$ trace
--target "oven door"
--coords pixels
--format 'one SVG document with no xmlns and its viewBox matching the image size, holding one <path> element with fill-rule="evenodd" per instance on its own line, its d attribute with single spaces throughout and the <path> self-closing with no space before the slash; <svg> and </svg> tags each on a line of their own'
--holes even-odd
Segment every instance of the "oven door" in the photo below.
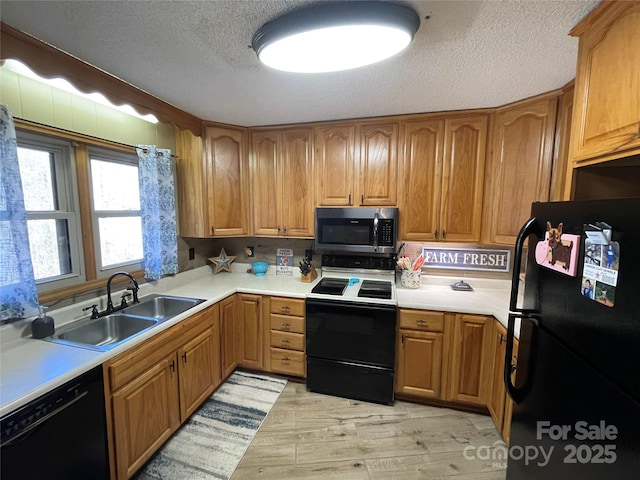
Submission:
<svg viewBox="0 0 640 480">
<path fill-rule="evenodd" d="M 307 299 L 306 304 L 306 356 L 346 362 L 350 362 L 379 367 L 393 369 L 395 358 L 395 342 L 396 306 L 357 303 L 317 299 Z"/>
</svg>

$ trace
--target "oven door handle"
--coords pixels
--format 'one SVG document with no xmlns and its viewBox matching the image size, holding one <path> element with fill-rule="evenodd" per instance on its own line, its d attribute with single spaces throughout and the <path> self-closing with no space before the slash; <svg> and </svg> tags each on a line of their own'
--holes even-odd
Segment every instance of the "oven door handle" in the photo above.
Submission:
<svg viewBox="0 0 640 480">
<path fill-rule="evenodd" d="M 379 219 L 377 211 L 374 215 L 373 224 L 373 241 L 374 251 L 376 251 L 377 253 L 378 247 L 378 227 Z"/>
</svg>

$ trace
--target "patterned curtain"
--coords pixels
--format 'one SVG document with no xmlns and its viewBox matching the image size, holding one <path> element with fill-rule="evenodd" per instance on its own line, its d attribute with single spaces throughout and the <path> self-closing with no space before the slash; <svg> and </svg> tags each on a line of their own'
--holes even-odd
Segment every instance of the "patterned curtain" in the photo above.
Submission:
<svg viewBox="0 0 640 480">
<path fill-rule="evenodd" d="M 139 177 L 145 272 L 145 277 L 157 281 L 162 275 L 178 273 L 177 254 L 177 237 L 173 169 L 170 149 L 159 149 L 152 145 L 137 145 L 137 152 L 139 159 Z"/>
<path fill-rule="evenodd" d="M 0 105 L 0 321 L 28 317 L 37 314 L 38 298 L 30 252 L 26 214 L 17 151 L 17 142 L 13 118 L 7 106 Z"/>
</svg>

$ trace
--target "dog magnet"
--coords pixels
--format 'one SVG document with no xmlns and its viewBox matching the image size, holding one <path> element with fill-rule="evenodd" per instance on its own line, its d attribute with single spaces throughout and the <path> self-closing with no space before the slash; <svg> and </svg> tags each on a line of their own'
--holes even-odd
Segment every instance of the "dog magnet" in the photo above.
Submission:
<svg viewBox="0 0 640 480">
<path fill-rule="evenodd" d="M 554 227 L 547 221 L 547 228 L 544 241 L 539 241 L 536 246 L 535 253 L 536 262 L 540 265 L 563 274 L 575 277 L 577 270 L 577 262 L 580 245 L 580 235 L 566 234 L 562 232 L 563 224 L 561 223 Z"/>
</svg>

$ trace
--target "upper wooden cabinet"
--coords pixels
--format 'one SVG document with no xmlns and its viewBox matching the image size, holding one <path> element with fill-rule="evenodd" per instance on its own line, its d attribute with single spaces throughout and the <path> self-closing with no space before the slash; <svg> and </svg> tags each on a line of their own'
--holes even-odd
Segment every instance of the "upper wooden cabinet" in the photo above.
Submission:
<svg viewBox="0 0 640 480">
<path fill-rule="evenodd" d="M 187 130 L 176 130 L 176 174 L 177 208 L 180 237 L 204 237 L 209 236 L 207 203 L 205 199 L 206 193 L 206 172 L 203 161 L 203 144 L 202 137 L 195 135 Z"/>
<path fill-rule="evenodd" d="M 486 199 L 483 239 L 489 243 L 513 245 L 520 229 L 529 216 L 532 201 L 549 201 L 558 92 L 546 95 L 498 109 L 496 113 L 492 130 L 493 142 L 492 154 L 486 177 L 488 185 Z"/>
<path fill-rule="evenodd" d="M 315 127 L 316 154 L 317 164 L 316 170 L 317 206 L 397 206 L 397 187 L 398 141 L 399 127 L 398 122 L 388 121 L 377 122 L 352 122 L 344 124 L 328 124 Z"/>
<path fill-rule="evenodd" d="M 575 106 L 573 110 L 571 145 L 571 158 L 575 162 L 593 159 L 607 160 L 640 153 L 640 63 L 639 59 L 640 45 L 640 1 L 619 1 L 615 2 L 603 2 L 572 30 L 571 34 L 580 37 L 575 88 Z"/>
<path fill-rule="evenodd" d="M 200 238 L 224 236 L 241 236 L 249 234 L 248 183 L 248 157 L 246 151 L 246 128 L 225 128 L 210 126 L 205 128 L 205 138 L 198 137 L 187 131 L 178 131 L 176 140 L 177 156 L 177 181 L 179 224 L 180 235 L 184 237 L 196 237 Z"/>
<path fill-rule="evenodd" d="M 251 168 L 253 201 L 254 235 L 261 236 L 313 237 L 314 233 L 313 156 L 313 134 L 311 128 L 294 128 L 296 129 L 256 130 L 251 132 Z"/>
<path fill-rule="evenodd" d="M 426 241 L 440 240 L 460 242 L 476 242 L 480 240 L 484 173 L 486 154 L 488 117 L 485 113 L 460 117 L 409 120 L 401 124 L 403 147 L 399 178 L 401 219 L 401 240 Z"/>
<path fill-rule="evenodd" d="M 248 158 L 246 150 L 246 130 L 214 127 L 205 127 L 207 183 L 208 217 L 211 236 L 240 236 L 249 234 L 248 181 Z"/>
<path fill-rule="evenodd" d="M 400 212 L 400 239 L 412 241 L 430 241 L 436 239 L 436 233 L 439 229 L 440 213 L 440 203 L 442 187 L 442 175 L 444 132 L 444 119 L 433 119 L 421 120 L 404 121 L 401 125 L 401 137 L 403 141 L 403 149 L 399 166 Z"/>
<path fill-rule="evenodd" d="M 397 202 L 397 170 L 398 122 L 384 122 L 382 123 L 367 123 L 359 126 L 359 136 L 360 144 L 358 177 L 359 181 L 358 199 L 361 206 L 395 206 Z"/>
<path fill-rule="evenodd" d="M 354 176 L 356 124 L 347 124 L 345 125 L 335 125 L 319 126 L 314 129 L 316 156 L 316 176 L 317 204 L 321 206 L 353 206 L 354 191 L 353 186 Z"/>
</svg>

